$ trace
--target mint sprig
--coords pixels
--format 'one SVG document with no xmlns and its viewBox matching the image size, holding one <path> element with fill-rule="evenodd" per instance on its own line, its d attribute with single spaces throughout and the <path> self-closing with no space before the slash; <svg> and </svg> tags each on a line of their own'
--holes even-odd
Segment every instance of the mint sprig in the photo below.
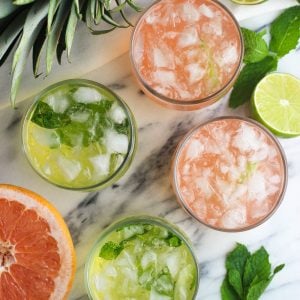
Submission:
<svg viewBox="0 0 300 300">
<path fill-rule="evenodd" d="M 250 100 L 256 86 L 262 78 L 270 72 L 277 70 L 278 63 L 278 59 L 281 58 L 297 47 L 300 37 L 300 6 L 298 5 L 286 10 L 271 23 L 270 28 L 271 40 L 269 46 L 263 39 L 265 31 L 258 33 L 252 31 L 248 29 L 242 28 L 245 47 L 244 61 L 246 64 L 234 86 L 232 93 L 229 100 L 229 106 L 235 108 Z"/>
<path fill-rule="evenodd" d="M 284 268 L 284 264 L 277 266 L 272 273 L 268 253 L 263 246 L 252 255 L 245 246 L 241 244 L 237 244 L 236 248 L 231 252 L 228 255 L 226 259 L 226 267 L 227 273 L 225 278 L 221 287 L 221 294 L 222 300 L 258 300 L 264 292 L 276 274 Z"/>
</svg>

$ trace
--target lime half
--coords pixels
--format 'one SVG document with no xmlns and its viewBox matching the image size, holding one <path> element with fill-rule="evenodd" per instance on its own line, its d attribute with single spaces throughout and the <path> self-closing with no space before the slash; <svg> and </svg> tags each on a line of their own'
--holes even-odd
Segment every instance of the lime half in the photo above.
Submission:
<svg viewBox="0 0 300 300">
<path fill-rule="evenodd" d="M 274 133 L 279 136 L 286 137 L 292 137 L 300 135 L 300 80 L 292 75 L 281 73 L 273 73 L 268 75 L 259 82 L 255 89 L 252 99 L 253 116 L 267 127 Z"/>
<path fill-rule="evenodd" d="M 238 4 L 247 5 L 257 4 L 267 1 L 265 0 L 230 0 L 233 2 Z"/>
</svg>

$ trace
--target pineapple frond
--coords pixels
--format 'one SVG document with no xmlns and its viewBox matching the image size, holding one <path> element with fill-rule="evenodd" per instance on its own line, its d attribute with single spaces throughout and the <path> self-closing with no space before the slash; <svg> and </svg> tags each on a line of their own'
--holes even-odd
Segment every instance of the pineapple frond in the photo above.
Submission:
<svg viewBox="0 0 300 300">
<path fill-rule="evenodd" d="M 78 22 L 80 21 L 84 22 L 92 34 L 105 34 L 117 28 L 125 28 L 132 25 L 125 15 L 125 9 L 130 9 L 138 12 L 142 9 L 132 0 L 20 0 L 0 0 L 0 67 L 6 60 L 10 53 L 14 51 L 12 67 L 11 100 L 12 106 L 15 107 L 15 102 L 25 66 L 31 51 L 32 51 L 33 73 L 36 78 L 40 75 L 39 70 L 41 55 L 45 48 L 46 58 L 46 75 L 50 74 L 55 57 L 60 64 L 62 55 L 66 51 L 68 60 L 70 61 L 71 50 Z"/>
</svg>

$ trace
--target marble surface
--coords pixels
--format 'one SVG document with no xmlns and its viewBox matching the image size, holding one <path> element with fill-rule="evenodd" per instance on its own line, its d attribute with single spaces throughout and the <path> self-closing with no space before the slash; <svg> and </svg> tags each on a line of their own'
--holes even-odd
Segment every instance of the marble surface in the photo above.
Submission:
<svg viewBox="0 0 300 300">
<path fill-rule="evenodd" d="M 288 158 L 289 181 L 285 199 L 274 216 L 258 228 L 242 233 L 223 233 L 209 229 L 190 218 L 177 204 L 169 182 L 170 160 L 179 139 L 192 127 L 211 118 L 226 115 L 249 115 L 247 104 L 235 110 L 229 110 L 227 97 L 212 106 L 197 112 L 180 112 L 165 109 L 153 103 L 141 92 L 131 76 L 128 52 L 124 53 L 91 72 L 76 74 L 76 76 L 97 81 L 109 86 L 127 102 L 136 117 L 139 129 L 139 142 L 137 154 L 131 167 L 125 176 L 115 185 L 99 192 L 89 193 L 72 192 L 57 188 L 42 180 L 30 167 L 23 155 L 20 134 L 22 116 L 32 100 L 22 101 L 16 111 L 4 105 L 0 111 L 0 171 L 0 182 L 20 185 L 38 192 L 54 204 L 63 215 L 70 229 L 76 247 L 77 259 L 77 273 L 69 300 L 87 300 L 83 282 L 83 269 L 88 252 L 103 228 L 121 216 L 137 213 L 144 213 L 164 217 L 175 223 L 187 233 L 194 245 L 201 269 L 201 279 L 199 292 L 197 299 L 211 300 L 220 299 L 219 291 L 225 272 L 224 264 L 226 253 L 232 249 L 236 242 L 246 243 L 252 251 L 263 245 L 269 250 L 271 262 L 275 265 L 286 262 L 286 268 L 276 276 L 263 298 L 264 300 L 300 299 L 300 203 L 299 199 L 300 189 L 300 138 L 280 140 Z M 290 72 L 300 77 L 300 50 L 292 53 L 281 61 L 279 70 Z M 256 24 L 263 25 L 260 19 L 247 21 L 249 26 Z"/>
</svg>

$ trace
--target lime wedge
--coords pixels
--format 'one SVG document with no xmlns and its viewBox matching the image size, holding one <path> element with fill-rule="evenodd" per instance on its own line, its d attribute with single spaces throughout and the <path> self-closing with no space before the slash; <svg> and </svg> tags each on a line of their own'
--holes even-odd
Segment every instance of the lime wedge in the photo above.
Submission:
<svg viewBox="0 0 300 300">
<path fill-rule="evenodd" d="M 263 2 L 267 0 L 230 0 L 233 2 L 238 4 L 247 5 L 258 4 Z"/>
<path fill-rule="evenodd" d="M 273 73 L 268 75 L 259 82 L 255 89 L 252 99 L 252 104 L 253 116 L 271 130 L 276 135 L 284 137 L 292 137 L 300 135 L 300 80 L 292 75 L 281 73 Z"/>
</svg>

